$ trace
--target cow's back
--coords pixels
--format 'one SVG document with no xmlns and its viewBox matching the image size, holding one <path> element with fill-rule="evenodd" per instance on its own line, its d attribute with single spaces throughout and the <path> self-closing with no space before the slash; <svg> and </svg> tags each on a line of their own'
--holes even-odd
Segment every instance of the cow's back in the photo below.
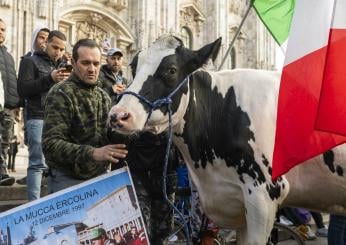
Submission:
<svg viewBox="0 0 346 245">
<path fill-rule="evenodd" d="M 293 168 L 285 175 L 290 184 L 290 191 L 284 203 L 284 205 L 294 206 L 331 213 L 337 213 L 346 215 L 346 145 L 344 144 L 327 151 L 323 154 L 313 158 Z"/>
</svg>

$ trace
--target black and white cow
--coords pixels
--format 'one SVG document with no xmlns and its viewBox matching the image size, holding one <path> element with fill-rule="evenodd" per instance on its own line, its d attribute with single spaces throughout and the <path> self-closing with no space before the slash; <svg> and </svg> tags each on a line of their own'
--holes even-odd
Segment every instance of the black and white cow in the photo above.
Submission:
<svg viewBox="0 0 346 245">
<path fill-rule="evenodd" d="M 189 173 L 197 187 L 204 212 L 221 227 L 237 229 L 240 244 L 265 244 L 272 228 L 278 205 L 287 205 L 342 214 L 346 215 L 346 146 L 340 146 L 295 168 L 276 182 L 271 181 L 271 159 L 273 150 L 278 90 L 280 76 L 277 72 L 247 69 L 215 72 L 208 71 L 201 68 L 209 58 L 215 58 L 221 43 L 221 38 L 197 51 L 192 51 L 185 48 L 180 40 L 172 36 L 163 36 L 156 41 L 146 50 L 139 53 L 132 62 L 134 81 L 127 90 L 140 94 L 151 101 L 167 96 L 186 77 L 190 74 L 190 80 L 172 98 L 172 104 L 174 132 L 174 142 L 182 153 L 188 167 Z M 131 94 L 125 94 L 118 104 L 111 109 L 110 116 L 117 121 L 110 122 L 111 126 L 123 134 L 132 134 L 144 130 L 157 134 L 168 128 L 168 115 L 166 107 L 155 110 L 148 119 L 150 109 L 147 105 Z"/>
</svg>

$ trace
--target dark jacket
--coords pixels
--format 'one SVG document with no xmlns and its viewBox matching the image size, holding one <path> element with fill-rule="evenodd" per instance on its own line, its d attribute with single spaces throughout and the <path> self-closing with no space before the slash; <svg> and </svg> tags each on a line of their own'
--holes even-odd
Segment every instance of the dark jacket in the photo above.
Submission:
<svg viewBox="0 0 346 245">
<path fill-rule="evenodd" d="M 10 109 L 18 108 L 19 106 L 19 97 L 17 91 L 17 80 L 16 76 L 14 60 L 12 56 L 7 50 L 5 46 L 0 46 L 0 70 L 2 77 L 4 88 L 5 103 L 4 107 Z"/>
<path fill-rule="evenodd" d="M 43 107 L 46 95 L 49 90 L 55 83 L 51 76 L 51 72 L 58 67 L 59 62 L 53 62 L 50 58 L 47 53 L 40 51 L 36 51 L 33 56 L 25 57 L 21 60 L 18 76 L 18 94 L 26 100 L 27 119 L 43 119 Z"/>
<path fill-rule="evenodd" d="M 106 123 L 111 101 L 106 92 L 97 86 L 89 85 L 80 80 L 76 75 L 72 74 L 65 82 L 57 84 L 49 91 L 45 105 L 44 123 L 42 137 L 42 146 L 47 165 L 51 168 L 56 169 L 71 177 L 79 179 L 88 179 L 104 173 L 110 162 L 97 162 L 93 160 L 92 155 L 94 148 L 102 147 L 108 144 L 107 131 Z"/>
<path fill-rule="evenodd" d="M 106 64 L 101 67 L 100 72 L 99 78 L 100 82 L 100 87 L 107 92 L 107 93 L 110 97 L 112 101 L 112 102 L 116 102 L 118 98 L 118 95 L 113 91 L 112 86 L 117 83 L 117 80 L 112 72 L 109 68 L 107 64 Z M 126 86 L 128 85 L 127 83 L 127 79 L 123 77 L 122 72 L 122 71 L 119 72 L 119 76 L 121 79 L 121 83 Z"/>
</svg>

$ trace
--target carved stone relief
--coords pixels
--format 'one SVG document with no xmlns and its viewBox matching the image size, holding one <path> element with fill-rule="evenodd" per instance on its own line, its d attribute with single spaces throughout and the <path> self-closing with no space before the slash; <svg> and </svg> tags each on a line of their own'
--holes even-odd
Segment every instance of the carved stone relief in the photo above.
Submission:
<svg viewBox="0 0 346 245">
<path fill-rule="evenodd" d="M 96 42 L 100 44 L 104 41 L 107 36 L 107 32 L 96 25 L 94 24 L 89 23 L 86 21 L 80 21 L 76 23 L 76 33 L 77 31 L 76 40 L 78 40 L 83 38 L 87 38 L 96 40 Z"/>
<path fill-rule="evenodd" d="M 107 0 L 106 3 L 106 5 L 114 8 L 115 9 L 119 11 L 128 7 L 128 0 Z"/>
<path fill-rule="evenodd" d="M 38 17 L 42 18 L 46 18 L 47 17 L 48 9 L 48 1 L 44 0 L 39 0 L 37 3 L 37 9 Z"/>
<path fill-rule="evenodd" d="M 0 6 L 5 7 L 11 7 L 11 0 L 0 0 Z"/>
</svg>

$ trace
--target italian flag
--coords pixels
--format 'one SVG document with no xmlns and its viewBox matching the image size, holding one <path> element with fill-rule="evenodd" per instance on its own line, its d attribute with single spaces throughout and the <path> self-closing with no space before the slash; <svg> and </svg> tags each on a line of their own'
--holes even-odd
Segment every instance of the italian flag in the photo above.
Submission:
<svg viewBox="0 0 346 245">
<path fill-rule="evenodd" d="M 293 14 L 295 5 L 295 0 L 256 0 L 252 3 L 259 17 L 272 35 L 275 40 L 284 52 L 286 50 L 287 42 L 288 38 Z"/>
<path fill-rule="evenodd" d="M 276 133 L 273 157 L 273 179 L 275 179 L 296 165 L 346 141 L 346 137 L 341 135 L 346 133 L 346 65 L 343 61 L 346 57 L 346 0 L 296 0 L 294 11 L 280 87 L 278 102 Z"/>
</svg>

